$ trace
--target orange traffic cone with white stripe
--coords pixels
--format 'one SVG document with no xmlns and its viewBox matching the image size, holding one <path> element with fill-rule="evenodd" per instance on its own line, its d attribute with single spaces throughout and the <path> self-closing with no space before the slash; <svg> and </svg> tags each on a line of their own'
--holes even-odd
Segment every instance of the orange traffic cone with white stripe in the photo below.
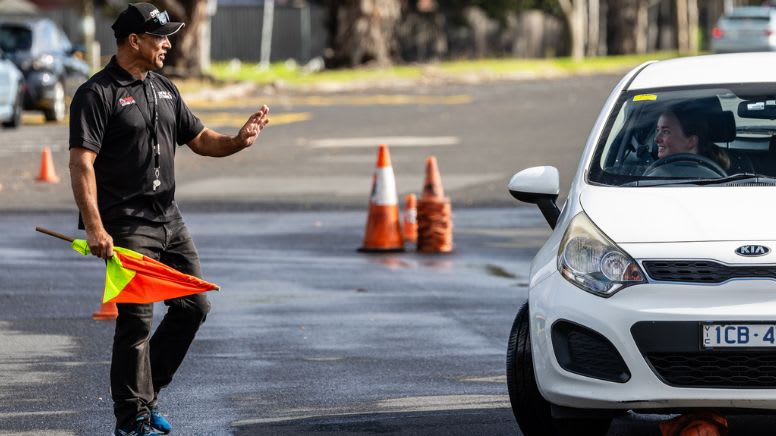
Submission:
<svg viewBox="0 0 776 436">
<path fill-rule="evenodd" d="M 54 184 L 59 182 L 60 178 L 57 176 L 54 168 L 52 155 L 49 147 L 44 147 L 42 151 L 40 167 L 40 171 L 37 180 L 41 182 L 50 183 Z"/>
<path fill-rule="evenodd" d="M 377 163 L 374 174 L 364 241 L 359 251 L 366 252 L 395 252 L 404 251 L 394 173 L 391 164 L 390 157 L 387 145 L 379 144 Z"/>
<path fill-rule="evenodd" d="M 112 320 L 118 318 L 118 312 L 116 303 L 112 302 L 102 303 L 98 311 L 94 312 L 92 315 L 92 319 L 97 320 Z"/>
</svg>

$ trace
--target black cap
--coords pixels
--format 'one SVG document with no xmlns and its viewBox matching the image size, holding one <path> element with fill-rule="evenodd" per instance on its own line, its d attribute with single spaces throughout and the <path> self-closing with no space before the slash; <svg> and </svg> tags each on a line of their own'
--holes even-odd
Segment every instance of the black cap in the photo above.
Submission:
<svg viewBox="0 0 776 436">
<path fill-rule="evenodd" d="M 153 5 L 149 3 L 134 3 L 128 5 L 126 9 L 119 14 L 112 26 L 114 34 L 117 39 L 126 37 L 133 33 L 138 34 L 146 33 L 158 36 L 169 36 L 179 31 L 186 24 L 179 22 L 169 22 L 169 16 L 166 11 L 161 12 Z"/>
</svg>

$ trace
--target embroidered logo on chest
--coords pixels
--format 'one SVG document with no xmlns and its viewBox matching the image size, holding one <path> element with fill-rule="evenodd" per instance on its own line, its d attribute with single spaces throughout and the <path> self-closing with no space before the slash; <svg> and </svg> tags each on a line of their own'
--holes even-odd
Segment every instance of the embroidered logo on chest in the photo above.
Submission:
<svg viewBox="0 0 776 436">
<path fill-rule="evenodd" d="M 119 104 L 123 107 L 136 103 L 135 100 L 132 96 L 126 96 L 128 97 L 120 98 L 119 100 Z"/>
<path fill-rule="evenodd" d="M 171 92 L 167 91 L 158 91 L 157 94 L 159 99 L 168 99 L 173 100 L 174 98 L 173 94 Z"/>
</svg>

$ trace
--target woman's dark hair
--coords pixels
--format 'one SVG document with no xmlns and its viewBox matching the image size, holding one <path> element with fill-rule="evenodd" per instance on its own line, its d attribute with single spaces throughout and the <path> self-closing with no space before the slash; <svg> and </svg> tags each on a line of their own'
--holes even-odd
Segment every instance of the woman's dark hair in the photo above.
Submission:
<svg viewBox="0 0 776 436">
<path fill-rule="evenodd" d="M 727 153 L 711 141 L 710 134 L 710 127 L 708 119 L 708 114 L 696 108 L 689 108 L 684 105 L 678 104 L 667 108 L 663 113 L 671 113 L 677 120 L 681 128 L 684 135 L 689 137 L 695 135 L 698 139 L 698 154 L 702 155 L 711 159 L 720 164 L 725 169 L 729 169 L 731 162 Z"/>
</svg>

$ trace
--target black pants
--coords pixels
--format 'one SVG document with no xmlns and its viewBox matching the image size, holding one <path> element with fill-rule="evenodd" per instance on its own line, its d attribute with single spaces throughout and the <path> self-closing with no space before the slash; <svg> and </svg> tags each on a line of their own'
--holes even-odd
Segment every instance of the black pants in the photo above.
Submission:
<svg viewBox="0 0 776 436">
<path fill-rule="evenodd" d="M 196 294 L 189 296 L 166 300 L 167 312 L 155 332 L 151 335 L 153 304 L 139 304 L 121 303 L 117 304 L 119 315 L 116 322 L 110 376 L 117 427 L 123 426 L 133 421 L 137 415 L 147 413 L 155 406 L 159 391 L 169 384 L 186 354 L 195 334 L 209 312 L 210 304 L 205 294 Z M 130 249 L 168 265 L 184 273 L 202 278 L 197 250 L 182 220 L 165 223 L 155 223 L 143 220 L 128 218 L 104 224 L 106 229 L 113 238 L 114 245 Z"/>
</svg>

